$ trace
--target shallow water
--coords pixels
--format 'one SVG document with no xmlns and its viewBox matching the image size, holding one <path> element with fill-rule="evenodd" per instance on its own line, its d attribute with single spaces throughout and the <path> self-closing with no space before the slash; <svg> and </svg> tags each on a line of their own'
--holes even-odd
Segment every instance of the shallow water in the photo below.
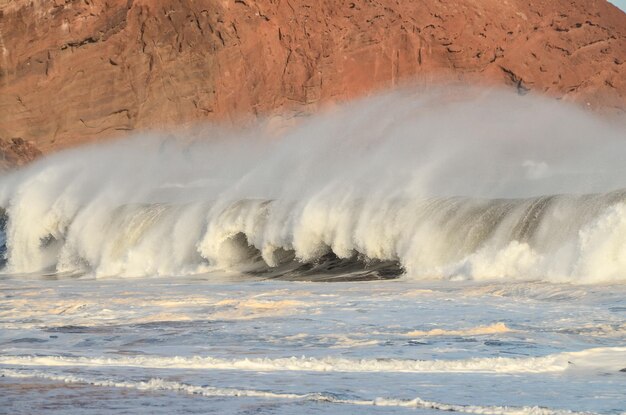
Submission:
<svg viewBox="0 0 626 415">
<path fill-rule="evenodd" d="M 0 407 L 7 413 L 261 413 L 282 414 L 305 413 L 437 413 L 443 411 L 478 413 L 561 413 L 567 411 L 622 415 L 626 410 L 626 352 L 626 288 L 622 286 L 577 286 L 542 283 L 411 282 L 406 279 L 362 282 L 299 282 L 243 278 L 238 275 L 212 275 L 174 279 L 6 278 L 0 281 Z"/>
</svg>

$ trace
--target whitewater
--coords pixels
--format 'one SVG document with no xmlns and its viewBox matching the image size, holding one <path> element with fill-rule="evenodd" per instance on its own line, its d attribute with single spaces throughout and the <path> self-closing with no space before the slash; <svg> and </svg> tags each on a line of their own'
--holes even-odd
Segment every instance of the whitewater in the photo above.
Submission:
<svg viewBox="0 0 626 415">
<path fill-rule="evenodd" d="M 211 125 L 172 133 L 154 132 L 58 152 L 0 178 L 0 412 L 13 413 L 325 413 L 386 414 L 455 412 L 485 414 L 626 414 L 626 126 L 561 102 L 495 90 L 452 88 L 385 93 L 279 126 L 272 118 L 240 131 Z"/>
</svg>

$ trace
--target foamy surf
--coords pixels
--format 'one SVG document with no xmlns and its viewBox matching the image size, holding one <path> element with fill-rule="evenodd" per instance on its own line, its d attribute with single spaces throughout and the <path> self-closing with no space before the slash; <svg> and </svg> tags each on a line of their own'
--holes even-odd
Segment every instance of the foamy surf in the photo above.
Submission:
<svg viewBox="0 0 626 415">
<path fill-rule="evenodd" d="M 309 357 L 224 359 L 209 357 L 167 357 L 157 356 L 107 357 L 24 356 L 0 356 L 0 364 L 13 366 L 84 367 L 137 367 L 149 369 L 196 369 L 256 371 L 266 372 L 281 371 L 373 373 L 500 373 L 506 374 L 541 373 L 554 373 L 569 370 L 602 370 L 618 372 L 626 359 L 626 348 L 614 347 L 589 349 L 578 352 L 568 352 L 539 357 L 515 358 L 500 357 L 488 358 L 475 358 L 459 360 L 418 360 L 383 358 L 373 359 L 350 359 L 334 357 L 315 358 Z"/>
<path fill-rule="evenodd" d="M 319 393 L 295 394 L 270 392 L 266 391 L 205 386 L 198 386 L 156 378 L 141 382 L 98 379 L 68 375 L 59 375 L 36 371 L 27 372 L 14 370 L 0 369 L 0 376 L 14 378 L 36 378 L 53 381 L 74 384 L 86 384 L 99 387 L 134 389 L 147 392 L 154 391 L 166 391 L 208 397 L 235 398 L 257 398 L 273 400 L 297 400 L 333 404 L 360 406 L 400 407 L 436 410 L 440 411 L 492 415 L 572 415 L 585 414 L 592 415 L 588 412 L 576 412 L 535 406 L 531 407 L 464 405 L 440 403 L 424 400 L 418 397 L 410 400 L 384 398 L 366 399 L 343 399 L 331 394 Z"/>
<path fill-rule="evenodd" d="M 414 282 L 407 279 L 361 283 L 298 282 L 241 278 L 225 281 L 210 274 L 200 278 L 89 279 L 0 279 L 0 369 L 71 376 L 100 381 L 145 382 L 157 378 L 192 386 L 197 385 L 302 396 L 315 391 L 340 399 L 362 400 L 407 405 L 415 396 L 441 404 L 472 404 L 480 407 L 557 408 L 610 415 L 623 413 L 626 357 L 623 335 L 624 286 L 596 286 L 585 287 L 539 283 Z M 209 403 L 185 393 L 167 393 L 28 380 L 0 377 L 0 407 L 17 415 L 43 412 L 52 404 L 72 412 L 72 405 L 99 413 L 140 407 L 156 414 L 170 408 L 190 412 L 242 413 L 252 406 L 280 415 L 323 410 L 325 404 L 315 401 L 252 397 L 210 399 Z M 376 415 L 382 408 L 370 405 L 354 407 L 328 407 L 328 411 Z M 386 410 L 397 414 L 434 411 L 416 406 L 393 406 Z"/>
</svg>

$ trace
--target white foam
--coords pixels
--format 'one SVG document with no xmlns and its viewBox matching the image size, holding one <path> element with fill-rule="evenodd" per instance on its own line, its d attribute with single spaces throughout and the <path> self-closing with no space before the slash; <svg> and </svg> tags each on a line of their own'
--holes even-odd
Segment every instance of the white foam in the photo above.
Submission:
<svg viewBox="0 0 626 415">
<path fill-rule="evenodd" d="M 626 348 L 614 347 L 589 349 L 578 352 L 567 352 L 540 357 L 518 358 L 476 358 L 457 360 L 420 360 L 398 359 L 352 359 L 333 357 L 316 358 L 310 357 L 223 359 L 211 357 L 165 357 L 161 356 L 105 357 L 26 356 L 0 356 L 0 365 L 63 367 L 69 366 L 98 367 L 136 367 L 158 369 L 199 369 L 261 371 L 266 372 L 281 371 L 379 373 L 383 372 L 400 373 L 540 373 L 562 372 L 566 370 L 603 370 L 616 371 L 622 368 L 626 355 Z"/>
</svg>

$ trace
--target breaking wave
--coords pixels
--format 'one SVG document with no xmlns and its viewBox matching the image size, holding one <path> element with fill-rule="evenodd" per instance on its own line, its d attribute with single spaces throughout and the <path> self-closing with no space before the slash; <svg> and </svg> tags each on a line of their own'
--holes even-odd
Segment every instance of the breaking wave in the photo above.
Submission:
<svg viewBox="0 0 626 415">
<path fill-rule="evenodd" d="M 102 357 L 27 356 L 0 356 L 0 365 L 26 366 L 69 367 L 138 367 L 146 369 L 205 369 L 273 372 L 278 371 L 379 373 L 492 373 L 510 374 L 562 372 L 568 370 L 603 370 L 611 372 L 618 372 L 626 355 L 626 348 L 621 347 L 587 349 L 577 352 L 567 352 L 538 357 L 509 358 L 504 357 L 475 358 L 459 360 L 440 360 L 384 359 L 353 359 L 333 357 L 316 358 L 310 357 L 228 359 L 209 357 L 171 357 L 149 356 L 117 357 L 112 358 Z"/>
<path fill-rule="evenodd" d="M 444 91 L 383 95 L 308 120 L 276 137 L 262 125 L 246 132 L 202 131 L 207 140 L 184 140 L 153 135 L 58 153 L 0 179 L 0 204 L 4 209 L 1 222 L 5 274 L 86 273 L 97 276 L 178 276 L 222 270 L 293 279 L 354 279 L 393 278 L 405 273 L 406 278 L 485 279 L 515 279 L 583 283 L 626 282 L 626 189 L 626 142 L 623 128 L 560 103 L 490 91 L 458 90 L 456 98 Z"/>
</svg>

